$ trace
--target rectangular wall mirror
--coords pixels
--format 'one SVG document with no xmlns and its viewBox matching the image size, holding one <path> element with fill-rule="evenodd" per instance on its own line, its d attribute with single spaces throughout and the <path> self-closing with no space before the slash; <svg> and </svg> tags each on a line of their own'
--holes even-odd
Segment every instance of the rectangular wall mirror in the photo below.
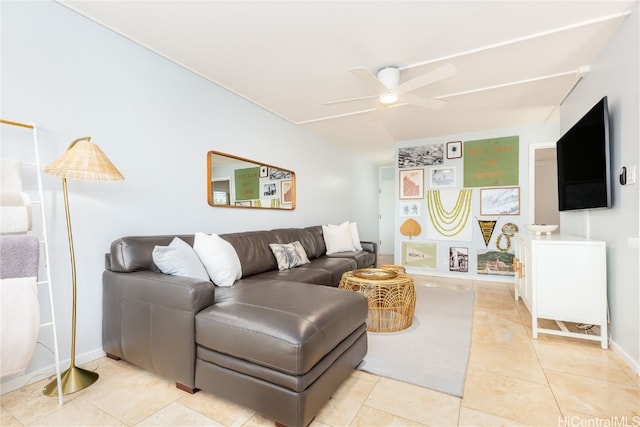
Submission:
<svg viewBox="0 0 640 427">
<path fill-rule="evenodd" d="M 208 179 L 207 188 L 209 205 L 216 207 L 250 208 L 295 210 L 295 172 L 286 169 L 217 151 L 208 151 L 207 156 Z"/>
</svg>

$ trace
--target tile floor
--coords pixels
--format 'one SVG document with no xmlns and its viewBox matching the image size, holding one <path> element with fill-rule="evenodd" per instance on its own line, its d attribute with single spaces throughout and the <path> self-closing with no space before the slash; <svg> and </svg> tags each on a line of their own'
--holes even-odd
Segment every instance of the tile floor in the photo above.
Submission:
<svg viewBox="0 0 640 427">
<path fill-rule="evenodd" d="M 512 284 L 419 276 L 413 276 L 418 285 L 471 289 L 476 291 L 472 345 L 463 399 L 358 371 L 354 372 L 312 422 L 311 427 L 335 426 L 556 426 L 560 427 L 640 425 L 640 379 L 610 350 L 601 350 L 597 342 L 542 335 L 537 341 L 531 338 L 529 313 L 522 302 L 514 302 Z M 118 362 L 103 358 L 83 366 L 99 373 L 101 378 L 88 389 L 65 397 L 65 404 L 60 408 L 56 399 L 43 396 L 41 390 L 47 381 L 42 381 L 1 396 L 0 426 L 251 426 L 274 425 L 270 421 L 245 408 L 203 392 L 190 395 L 176 389 L 174 384 L 122 361 Z"/>
</svg>

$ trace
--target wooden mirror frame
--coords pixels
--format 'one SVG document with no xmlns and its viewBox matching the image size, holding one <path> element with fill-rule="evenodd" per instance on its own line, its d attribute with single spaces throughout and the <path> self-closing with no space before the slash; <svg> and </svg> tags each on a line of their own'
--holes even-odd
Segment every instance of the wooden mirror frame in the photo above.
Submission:
<svg viewBox="0 0 640 427">
<path fill-rule="evenodd" d="M 207 153 L 207 196 L 208 204 L 213 207 L 268 209 L 294 210 L 296 205 L 295 184 L 295 172 L 276 166 L 213 150 Z M 239 179 L 244 180 L 245 194 L 239 200 L 236 185 Z M 216 182 L 220 183 L 221 191 L 215 194 Z M 219 174 L 217 169 L 223 169 Z"/>
</svg>

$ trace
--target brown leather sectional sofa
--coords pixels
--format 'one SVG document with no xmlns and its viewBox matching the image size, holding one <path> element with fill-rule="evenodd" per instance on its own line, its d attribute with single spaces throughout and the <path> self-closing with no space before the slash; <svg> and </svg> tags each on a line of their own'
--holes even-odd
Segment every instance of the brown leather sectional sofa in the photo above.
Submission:
<svg viewBox="0 0 640 427">
<path fill-rule="evenodd" d="M 343 273 L 359 268 L 374 267 L 377 261 L 376 243 L 362 242 L 363 250 L 327 255 L 321 226 L 225 234 L 219 235 L 234 247 L 241 262 L 243 277 L 230 287 L 217 287 L 211 281 L 162 274 L 152 261 L 152 253 L 155 245 L 166 246 L 174 239 L 175 235 L 123 237 L 113 242 L 106 256 L 106 268 L 103 274 L 103 347 L 109 358 L 122 359 L 174 381 L 179 388 L 192 392 L 201 389 L 244 405 L 285 426 L 306 426 L 365 356 L 367 349 L 366 329 L 367 303 L 365 296 L 336 288 Z M 311 263 L 280 272 L 268 243 L 289 243 L 300 241 Z M 180 235 L 182 239 L 193 246 L 194 235 Z"/>
</svg>

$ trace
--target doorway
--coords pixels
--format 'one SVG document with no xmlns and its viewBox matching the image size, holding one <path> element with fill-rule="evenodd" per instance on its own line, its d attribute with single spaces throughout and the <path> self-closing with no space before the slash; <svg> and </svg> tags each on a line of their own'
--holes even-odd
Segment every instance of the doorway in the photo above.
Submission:
<svg viewBox="0 0 640 427">
<path fill-rule="evenodd" d="M 543 144 L 533 144 L 530 146 L 529 159 L 529 169 L 530 173 L 529 180 L 530 191 L 529 206 L 529 218 L 531 223 L 536 224 L 560 224 L 560 214 L 558 209 L 557 186 L 557 175 L 556 150 L 555 143 L 545 143 Z"/>
<path fill-rule="evenodd" d="M 394 215 L 395 207 L 395 166 L 379 167 L 379 232 L 378 251 L 379 255 L 390 256 L 394 256 L 394 223 L 395 219 Z"/>
</svg>

